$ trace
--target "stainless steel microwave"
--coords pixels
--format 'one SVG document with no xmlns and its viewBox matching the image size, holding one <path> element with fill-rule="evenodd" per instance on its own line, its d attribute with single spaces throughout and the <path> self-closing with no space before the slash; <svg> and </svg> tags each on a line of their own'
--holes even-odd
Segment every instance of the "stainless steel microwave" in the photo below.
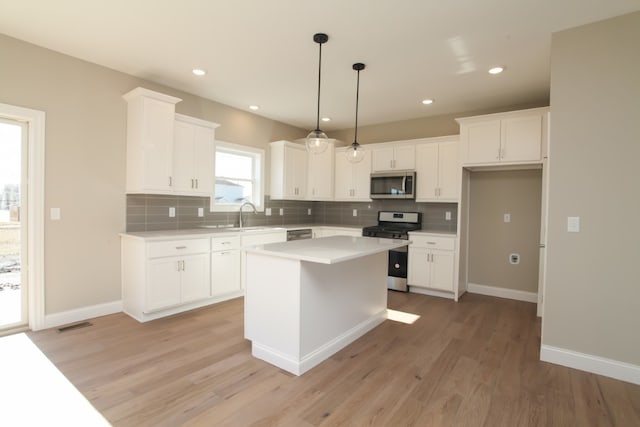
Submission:
<svg viewBox="0 0 640 427">
<path fill-rule="evenodd" d="M 386 172 L 372 173 L 370 180 L 370 197 L 373 199 L 415 199 L 415 183 L 416 175 L 415 171 L 395 171 L 391 172 Z"/>
</svg>

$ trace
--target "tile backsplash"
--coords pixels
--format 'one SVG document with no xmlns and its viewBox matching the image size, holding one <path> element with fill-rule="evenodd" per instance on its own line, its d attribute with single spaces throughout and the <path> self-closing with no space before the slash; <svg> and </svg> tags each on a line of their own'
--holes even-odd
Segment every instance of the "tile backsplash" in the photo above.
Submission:
<svg viewBox="0 0 640 427">
<path fill-rule="evenodd" d="M 273 226 L 297 224 L 320 224 L 362 226 L 375 225 L 377 221 L 377 212 L 381 210 L 422 212 L 423 228 L 433 231 L 456 231 L 457 203 L 418 203 L 411 201 L 379 200 L 368 202 L 325 202 L 272 200 L 266 195 L 265 200 L 265 208 L 271 208 L 272 215 L 268 216 L 263 212 L 253 213 L 249 207 L 245 207 L 243 218 L 245 226 Z M 206 225 L 239 225 L 239 212 L 209 212 L 209 197 L 134 194 L 127 196 L 126 226 L 128 232 L 143 231 L 190 229 L 197 228 Z M 175 208 L 175 218 L 168 215 L 171 207 Z M 446 211 L 451 212 L 451 220 L 445 220 Z M 198 216 L 198 208 L 203 208 L 203 217 Z M 284 215 L 279 215 L 282 208 Z M 353 217 L 354 209 L 357 215 Z"/>
</svg>

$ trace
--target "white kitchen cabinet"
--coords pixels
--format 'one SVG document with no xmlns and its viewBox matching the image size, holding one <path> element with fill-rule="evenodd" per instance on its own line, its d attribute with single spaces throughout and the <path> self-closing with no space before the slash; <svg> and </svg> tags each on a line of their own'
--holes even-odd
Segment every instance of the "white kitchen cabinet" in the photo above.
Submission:
<svg viewBox="0 0 640 427">
<path fill-rule="evenodd" d="M 172 163 L 175 105 L 181 99 L 138 87 L 122 96 L 128 102 L 127 119 L 126 189 L 127 193 L 167 194 L 173 191 Z"/>
<path fill-rule="evenodd" d="M 270 182 L 271 192 L 271 199 L 278 200 L 286 199 L 289 200 L 300 200 L 305 199 L 307 183 L 307 152 L 304 145 L 287 141 L 278 141 L 270 143 L 271 169 L 270 167 L 271 178 Z"/>
<path fill-rule="evenodd" d="M 334 143 L 330 141 L 327 148 L 323 153 L 315 154 L 307 152 L 307 183 L 306 200 L 321 201 L 333 200 L 334 196 L 334 173 L 335 151 Z"/>
<path fill-rule="evenodd" d="M 541 163 L 544 155 L 544 148 L 546 140 L 546 119 L 549 108 L 538 108 L 533 109 L 456 119 L 460 125 L 461 151 L 461 165 L 492 165 Z"/>
<path fill-rule="evenodd" d="M 214 123 L 175 113 L 173 152 L 173 190 L 176 194 L 196 196 L 212 196 L 214 183 L 214 152 L 215 130 L 219 125 Z"/>
<path fill-rule="evenodd" d="M 212 237 L 211 242 L 212 251 L 211 254 L 211 295 L 216 296 L 241 291 L 240 274 L 240 261 L 241 257 L 240 250 L 240 242 L 241 238 L 238 236 Z"/>
<path fill-rule="evenodd" d="M 370 201 L 371 150 L 363 149 L 364 156 L 363 160 L 357 163 L 352 163 L 347 160 L 345 152 L 348 148 L 336 149 L 335 156 L 335 195 L 334 200 L 339 201 Z"/>
<path fill-rule="evenodd" d="M 388 143 L 388 146 L 381 147 L 373 149 L 372 158 L 372 169 L 374 172 L 400 170 L 415 170 L 415 144 L 410 145 L 393 143 Z"/>
<path fill-rule="evenodd" d="M 454 297 L 453 293 L 455 292 L 454 285 L 456 257 L 455 246 L 455 236 L 435 235 L 420 233 L 409 233 L 409 238 L 412 242 L 409 247 L 408 258 L 408 283 L 410 287 L 428 288 L 449 293 Z"/>
<path fill-rule="evenodd" d="M 458 160 L 458 144 L 457 137 L 445 137 L 441 138 L 432 138 L 416 145 L 416 201 L 423 202 L 459 202 L 459 186 L 460 168 Z"/>
<path fill-rule="evenodd" d="M 177 309 L 173 312 L 180 311 L 179 307 L 195 301 L 206 299 L 210 296 L 210 238 L 149 241 L 132 238 L 122 238 L 122 272 L 123 306 L 124 311 L 140 321 L 148 320 L 147 315 L 167 309 Z"/>
</svg>

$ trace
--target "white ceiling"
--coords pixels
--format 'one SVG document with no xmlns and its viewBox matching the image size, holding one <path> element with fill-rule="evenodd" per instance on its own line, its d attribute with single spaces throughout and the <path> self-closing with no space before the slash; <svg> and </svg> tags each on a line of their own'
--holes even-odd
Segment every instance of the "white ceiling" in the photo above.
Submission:
<svg viewBox="0 0 640 427">
<path fill-rule="evenodd" d="M 320 125 L 326 131 L 354 126 L 356 72 L 351 69 L 354 61 L 367 64 L 361 73 L 359 125 L 366 125 L 406 119 L 545 101 L 549 95 L 549 62 L 551 33 L 639 10 L 640 0 L 271 0 L 19 0 L 0 0 L 0 33 L 248 111 L 250 103 L 261 107 L 257 114 L 307 129 L 315 128 L 318 55 L 318 45 L 312 41 L 314 32 L 328 33 L 330 39 L 323 47 L 321 114 L 332 118 L 332 122 Z M 505 65 L 506 71 L 497 77 L 486 73 L 494 65 Z M 193 67 L 205 68 L 209 73 L 200 79 L 190 74 Z M 421 105 L 423 98 L 435 98 L 432 106 Z"/>
</svg>

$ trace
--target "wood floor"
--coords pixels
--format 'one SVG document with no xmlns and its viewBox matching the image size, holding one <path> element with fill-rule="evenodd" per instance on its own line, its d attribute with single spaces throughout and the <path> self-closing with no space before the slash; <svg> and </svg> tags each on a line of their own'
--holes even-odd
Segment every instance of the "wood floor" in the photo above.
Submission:
<svg viewBox="0 0 640 427">
<path fill-rule="evenodd" d="M 238 299 L 180 315 L 141 324 L 121 313 L 92 320 L 93 326 L 61 333 L 52 330 L 29 333 L 29 337 L 114 426 L 365 426 L 640 426 L 640 386 L 538 361 L 541 330 L 534 304 L 468 294 L 458 303 L 428 296 L 389 292 L 389 308 L 422 316 L 412 325 L 388 321 L 299 378 L 250 356 L 250 343 L 243 339 L 243 300 Z"/>
</svg>

